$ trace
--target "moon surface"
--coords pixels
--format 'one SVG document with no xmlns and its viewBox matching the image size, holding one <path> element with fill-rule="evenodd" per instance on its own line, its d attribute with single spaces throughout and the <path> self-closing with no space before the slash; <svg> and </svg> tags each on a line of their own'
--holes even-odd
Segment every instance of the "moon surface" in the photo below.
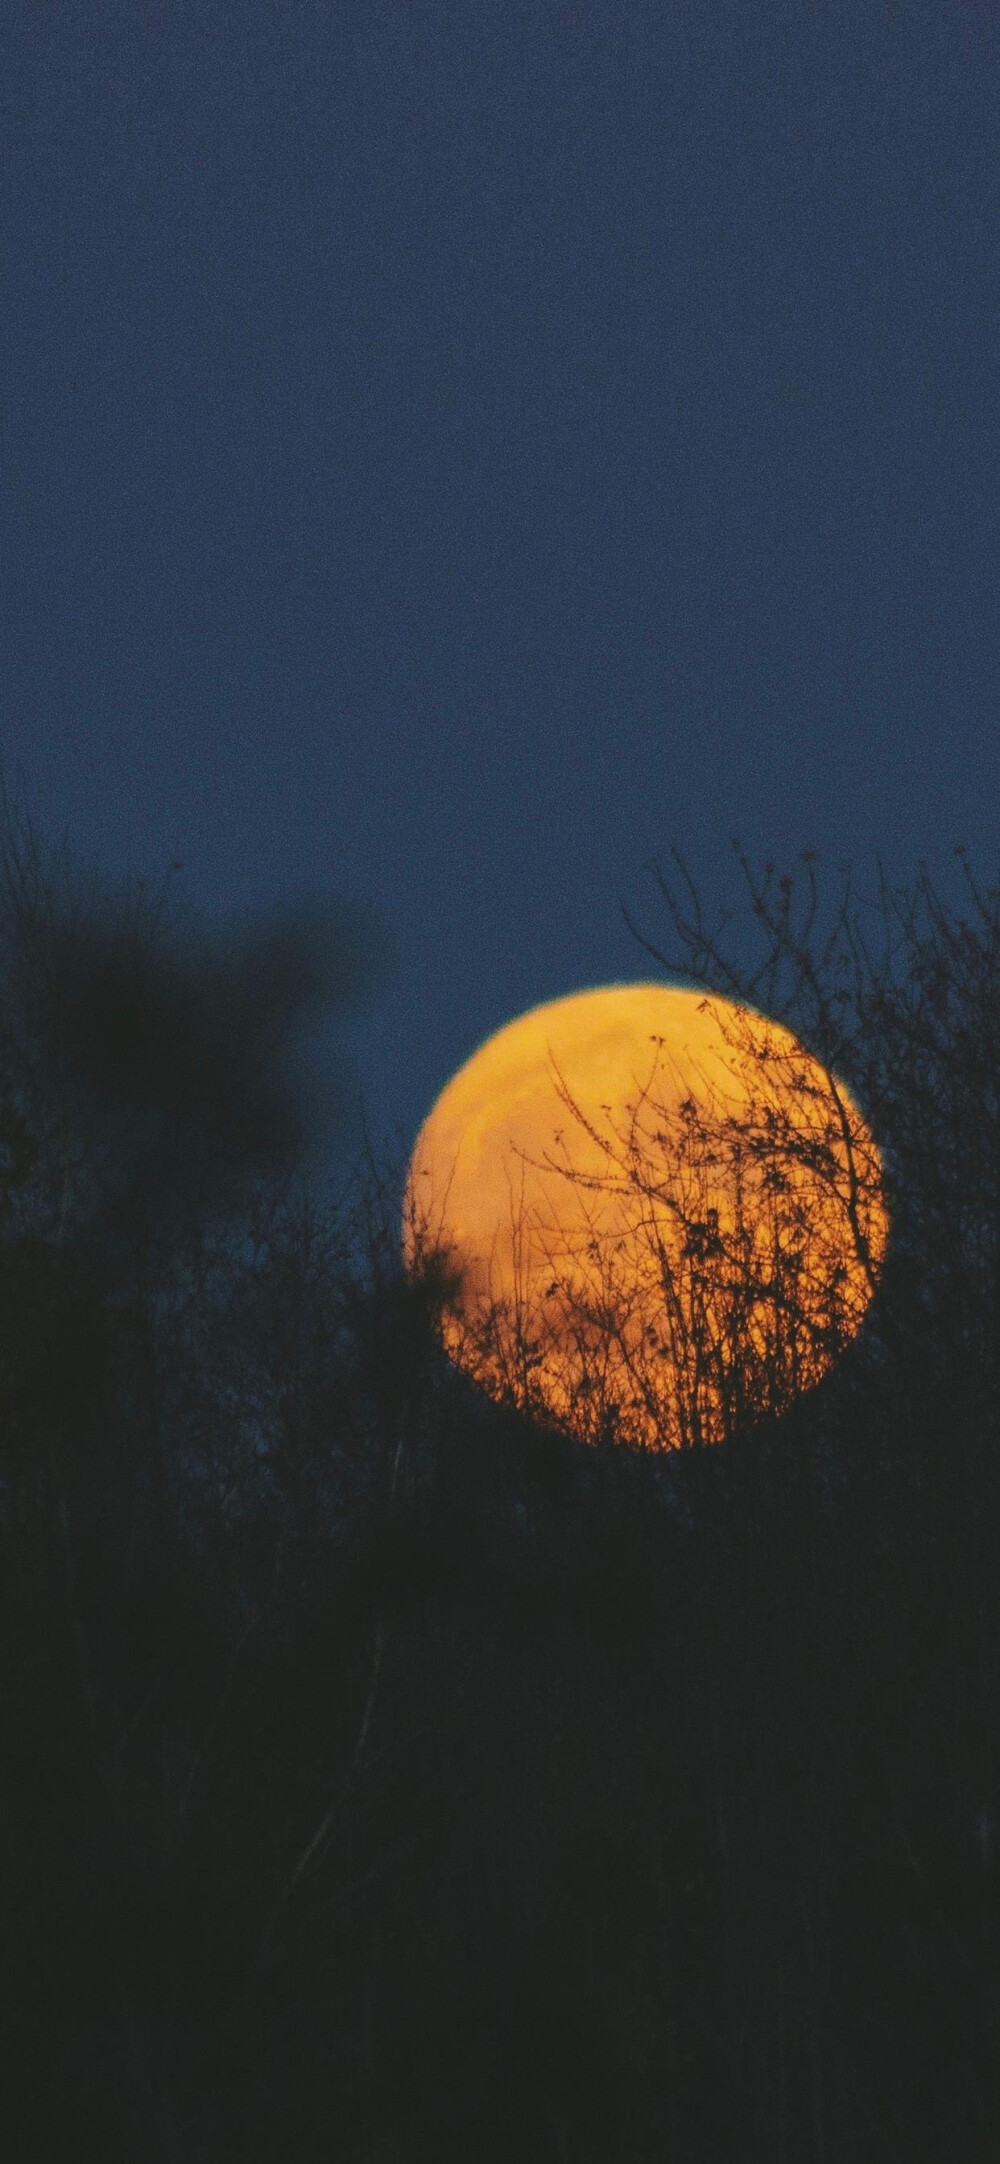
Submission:
<svg viewBox="0 0 1000 2164">
<path fill-rule="evenodd" d="M 888 1234 L 879 1150 L 847 1088 L 782 1025 L 744 1005 L 670 983 L 628 983 L 582 991 L 539 1006 L 512 1021 L 481 1045 L 444 1088 L 417 1137 L 407 1178 L 403 1233 L 405 1266 L 415 1276 L 433 1260 L 447 1267 L 439 1327 L 448 1355 L 488 1393 L 585 1439 L 659 1450 L 720 1441 L 765 1415 L 780 1413 L 827 1372 L 859 1329 L 878 1279 Z"/>
</svg>

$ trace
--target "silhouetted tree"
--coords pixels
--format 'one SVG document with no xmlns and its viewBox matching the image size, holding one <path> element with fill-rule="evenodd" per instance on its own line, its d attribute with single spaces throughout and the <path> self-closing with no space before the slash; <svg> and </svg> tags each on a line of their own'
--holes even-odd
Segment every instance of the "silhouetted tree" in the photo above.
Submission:
<svg viewBox="0 0 1000 2164">
<path fill-rule="evenodd" d="M 970 880 L 965 910 L 948 908 L 923 874 L 908 895 L 840 896 L 827 932 L 815 873 L 748 875 L 750 921 L 764 933 L 762 968 L 729 959 L 689 887 L 663 879 L 672 929 L 665 968 L 778 1016 L 851 1088 L 885 1156 L 892 1236 L 864 1329 L 820 1382 L 784 1410 L 757 1402 L 725 1443 L 656 1457 L 579 1441 L 477 1392 L 440 1350 L 447 1275 L 404 1275 L 398 1251 L 402 1172 L 369 1160 L 323 1192 L 296 1155 L 313 1128 L 282 1057 L 307 1011 L 348 984 L 342 938 L 309 920 L 213 943 L 173 930 L 165 896 L 103 897 L 23 835 L 8 835 L 0 889 L 0 1715 L 4 1768 L 0 1882 L 4 2140 L 16 2164 L 357 2160 L 564 2164 L 799 2164 L 993 2158 L 1000 2125 L 997 1878 L 1000 1501 L 996 1454 L 998 897 Z"/>
<path fill-rule="evenodd" d="M 731 1439 L 763 1416 L 780 1414 L 833 1365 L 856 1335 L 878 1282 L 887 1230 L 879 1153 L 840 1077 L 748 1005 L 704 998 L 738 1095 L 704 1076 L 697 1095 L 681 1094 L 660 1042 L 651 1072 L 624 1111 L 578 1102 L 555 1066 L 552 1099 L 568 1117 L 542 1160 L 526 1160 L 545 1177 L 544 1202 L 523 1200 L 513 1233 L 514 1292 L 479 1291 L 456 1269 L 453 1292 L 443 1300 L 445 1343 L 488 1394 L 594 1441 L 602 1436 L 635 1447 L 667 1450 Z M 413 1245 L 421 1257 L 429 1246 L 430 1227 L 420 1223 Z"/>
</svg>

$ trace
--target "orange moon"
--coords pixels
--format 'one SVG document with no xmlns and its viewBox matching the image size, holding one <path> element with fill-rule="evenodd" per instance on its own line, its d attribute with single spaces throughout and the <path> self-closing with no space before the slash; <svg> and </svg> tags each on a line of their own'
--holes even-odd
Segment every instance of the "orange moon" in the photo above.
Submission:
<svg viewBox="0 0 1000 2164">
<path fill-rule="evenodd" d="M 412 1276 L 434 1260 L 447 1266 L 439 1329 L 447 1354 L 491 1396 L 585 1439 L 656 1450 L 719 1442 L 765 1415 L 780 1413 L 827 1372 L 859 1329 L 879 1276 L 888 1235 L 880 1153 L 848 1089 L 784 1027 L 745 1005 L 681 986 L 632 982 L 583 991 L 534 1008 L 489 1037 L 446 1085 L 418 1134 L 407 1178 L 403 1232 L 404 1260 Z"/>
</svg>

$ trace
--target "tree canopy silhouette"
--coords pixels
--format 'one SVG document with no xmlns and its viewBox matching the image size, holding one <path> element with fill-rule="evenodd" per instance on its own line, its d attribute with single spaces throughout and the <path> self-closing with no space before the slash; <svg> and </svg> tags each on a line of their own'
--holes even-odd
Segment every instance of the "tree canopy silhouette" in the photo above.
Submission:
<svg viewBox="0 0 1000 2164">
<path fill-rule="evenodd" d="M 864 1331 L 809 1394 L 734 1418 L 723 1444 L 659 1456 L 584 1443 L 480 1392 L 444 1356 L 439 1327 L 454 1288 L 439 1266 L 408 1277 L 398 1250 L 402 1171 L 369 1154 L 353 1177 L 321 1189 L 296 1154 L 313 1130 L 285 1056 L 304 1017 L 355 981 L 349 930 L 314 913 L 216 943 L 172 929 L 165 898 L 138 889 L 113 899 L 8 832 L 0 875 L 0 1726 L 3 1745 L 0 1969 L 5 2140 L 17 2163 L 298 2164 L 307 2159 L 564 2164 L 992 2159 L 1000 2127 L 997 2008 L 1000 1616 L 1000 1482 L 997 1455 L 999 895 L 965 871 L 965 902 L 947 904 L 924 872 L 909 889 L 824 897 L 815 866 L 745 876 L 762 959 L 747 962 L 746 925 L 710 925 L 680 861 L 661 880 L 665 936 L 640 935 L 669 972 L 775 1015 L 849 1085 L 882 1150 L 893 1230 Z"/>
</svg>

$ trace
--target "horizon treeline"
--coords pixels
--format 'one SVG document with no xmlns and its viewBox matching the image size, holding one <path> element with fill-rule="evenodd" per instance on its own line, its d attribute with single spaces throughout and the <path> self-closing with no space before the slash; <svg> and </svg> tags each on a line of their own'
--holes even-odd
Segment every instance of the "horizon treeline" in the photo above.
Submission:
<svg viewBox="0 0 1000 2164">
<path fill-rule="evenodd" d="M 309 1028 L 351 999 L 372 964 L 356 925 L 312 904 L 211 941 L 179 922 L 166 887 L 110 892 L 9 822 L 0 841 L 0 1654 L 3 2139 L 12 2164 L 516 2164 L 978 2164 L 1000 2139 L 1000 1939 L 998 1905 L 1000 1666 L 1000 895 L 967 866 L 955 905 L 920 870 L 908 887 L 825 893 L 814 862 L 745 872 L 746 923 L 711 923 L 681 858 L 660 879 L 663 937 L 632 927 L 646 961 L 779 1019 L 850 1086 L 883 1154 L 891 1239 L 865 1326 L 816 1388 L 716 1445 L 660 1453 L 579 1441 L 479 1395 L 440 1350 L 441 1271 L 404 1278 L 398 1244 L 404 1168 L 370 1150 L 339 1185 L 312 1178 L 324 1107 L 308 1058 Z"/>
</svg>

